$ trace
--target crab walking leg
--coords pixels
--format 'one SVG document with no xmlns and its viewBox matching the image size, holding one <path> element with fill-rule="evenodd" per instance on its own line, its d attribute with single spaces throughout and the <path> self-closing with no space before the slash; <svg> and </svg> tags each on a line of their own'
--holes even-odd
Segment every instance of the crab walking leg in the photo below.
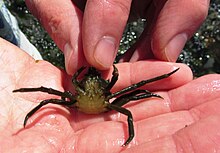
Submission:
<svg viewBox="0 0 220 153">
<path fill-rule="evenodd" d="M 56 104 L 65 106 L 69 106 L 73 105 L 76 101 L 67 101 L 56 99 L 47 99 L 49 100 L 44 100 L 41 102 L 26 115 L 23 125 L 25 128 L 28 119 L 37 111 L 42 107 L 50 103 L 52 104 Z"/>
<path fill-rule="evenodd" d="M 122 145 L 124 146 L 128 145 L 132 140 L 134 137 L 134 132 L 133 119 L 132 115 L 130 111 L 122 107 L 115 105 L 111 104 L 110 103 L 107 107 L 112 110 L 114 110 L 123 114 L 127 116 L 128 118 L 127 117 L 128 126 L 129 136 L 125 143 Z"/>
<path fill-rule="evenodd" d="M 121 96 L 115 99 L 111 104 L 119 106 L 122 106 L 128 103 L 129 101 L 142 99 L 146 98 L 155 97 L 163 99 L 164 98 L 159 95 L 154 93 L 152 93 L 146 90 L 136 90 L 132 92 Z"/>
<path fill-rule="evenodd" d="M 175 73 L 175 72 L 179 70 L 179 68 L 178 68 L 173 71 L 169 73 L 161 75 L 162 76 L 159 76 L 146 80 L 141 81 L 135 84 L 132 84 L 132 85 L 125 88 L 120 91 L 113 93 L 110 97 L 110 98 L 118 96 L 125 93 L 136 89 L 140 87 L 145 85 L 145 84 L 157 81 L 168 77 Z"/>
<path fill-rule="evenodd" d="M 110 91 L 113 86 L 114 86 L 118 79 L 119 74 L 118 71 L 118 70 L 115 65 L 113 65 L 114 71 L 113 69 L 112 76 L 112 77 L 110 82 L 106 88 L 106 91 Z"/>
<path fill-rule="evenodd" d="M 62 92 L 59 91 L 51 88 L 47 88 L 42 86 L 41 87 L 35 88 L 22 88 L 14 90 L 12 91 L 15 92 L 35 92 L 39 91 L 40 92 L 47 92 L 45 93 L 61 96 L 63 98 L 68 98 L 72 100 L 75 100 L 74 97 L 71 92 L 68 91 Z"/>
<path fill-rule="evenodd" d="M 72 79 L 73 84 L 78 86 L 79 85 L 79 81 L 78 83 L 77 78 L 86 67 L 84 66 L 79 69 L 77 71 L 73 76 Z"/>
</svg>

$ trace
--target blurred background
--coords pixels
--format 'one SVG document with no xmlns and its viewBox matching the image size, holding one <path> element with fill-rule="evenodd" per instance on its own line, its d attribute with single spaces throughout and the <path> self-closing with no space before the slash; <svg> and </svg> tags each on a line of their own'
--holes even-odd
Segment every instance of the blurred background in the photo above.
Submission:
<svg viewBox="0 0 220 153">
<path fill-rule="evenodd" d="M 191 67 L 195 77 L 198 77 L 206 74 L 213 73 L 220 73 L 220 0 L 211 0 L 211 2 L 209 10 L 209 14 L 206 20 L 200 28 L 186 45 L 183 50 L 179 57 L 178 62 L 184 63 Z M 59 67 L 64 69 L 64 57 L 61 51 L 57 47 L 36 19 L 31 15 L 26 6 L 24 0 L 4 0 L 6 5 L 13 15 L 17 18 L 20 28 L 28 38 L 33 45 L 39 50 L 44 59 Z M 138 20 L 140 21 L 129 23 L 124 32 L 122 39 L 120 43 L 119 55 L 123 54 L 136 40 L 139 36 L 143 30 L 145 23 L 146 22 L 142 20 Z"/>
</svg>

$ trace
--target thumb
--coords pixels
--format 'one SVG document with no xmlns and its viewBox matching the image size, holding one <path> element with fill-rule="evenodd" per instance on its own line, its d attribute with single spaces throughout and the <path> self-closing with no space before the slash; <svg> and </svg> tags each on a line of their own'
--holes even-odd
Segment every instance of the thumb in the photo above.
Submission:
<svg viewBox="0 0 220 153">
<path fill-rule="evenodd" d="M 152 51 L 156 58 L 163 60 L 175 62 L 176 61 L 186 42 L 193 34 L 205 19 L 207 15 L 208 11 L 209 4 L 209 0 L 195 0 L 191 1 L 181 0 L 171 0 L 167 1 L 160 13 L 157 20 L 154 30 L 153 36 L 151 42 Z"/>
</svg>

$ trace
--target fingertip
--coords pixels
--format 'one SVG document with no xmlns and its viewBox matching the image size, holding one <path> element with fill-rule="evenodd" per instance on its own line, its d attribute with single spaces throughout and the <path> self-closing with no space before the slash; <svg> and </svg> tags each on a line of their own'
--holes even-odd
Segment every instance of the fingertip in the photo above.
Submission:
<svg viewBox="0 0 220 153">
<path fill-rule="evenodd" d="M 107 1 L 103 0 L 88 0 L 85 9 L 84 13 L 82 33 L 83 41 L 83 47 L 85 56 L 89 64 L 101 70 L 105 70 L 109 69 L 112 65 L 116 56 L 121 37 L 123 33 L 129 15 L 131 2 L 129 1 L 111 0 Z"/>
<path fill-rule="evenodd" d="M 65 67 L 67 74 L 72 75 L 81 67 L 87 65 L 89 64 L 86 61 L 84 56 L 83 51 L 78 50 L 74 49 L 70 43 L 67 43 L 64 47 L 65 64 Z"/>
<path fill-rule="evenodd" d="M 165 52 L 165 55 L 168 60 L 168 61 L 172 62 L 176 62 L 176 61 L 178 58 L 188 39 L 188 37 L 186 33 L 181 33 L 183 34 L 179 34 L 175 36 L 170 40 L 163 51 Z"/>
<path fill-rule="evenodd" d="M 180 33 L 182 34 L 178 34 L 171 39 L 167 44 L 164 49 L 158 50 L 154 48 L 158 48 L 157 47 L 157 46 L 155 47 L 155 43 L 154 43 L 152 39 L 151 47 L 152 45 L 152 50 L 155 56 L 159 59 L 166 61 L 172 62 L 176 62 L 186 43 L 188 39 L 188 35 L 185 33 Z"/>
</svg>

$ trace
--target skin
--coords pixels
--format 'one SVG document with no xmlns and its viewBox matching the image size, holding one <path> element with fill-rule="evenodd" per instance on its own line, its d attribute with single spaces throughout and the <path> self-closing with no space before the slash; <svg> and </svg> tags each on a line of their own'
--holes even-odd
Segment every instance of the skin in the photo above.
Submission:
<svg viewBox="0 0 220 153">
<path fill-rule="evenodd" d="M 159 94 L 164 97 L 165 100 L 154 98 L 131 102 L 124 106 L 132 112 L 134 118 L 135 132 L 135 139 L 126 147 L 121 147 L 127 136 L 127 125 L 125 116 L 113 111 L 108 113 L 96 115 L 87 115 L 74 110 L 69 111 L 61 106 L 53 105 L 48 105 L 40 110 L 30 118 L 25 129 L 23 129 L 23 121 L 26 114 L 43 99 L 52 98 L 60 98 L 55 96 L 42 93 L 12 93 L 12 90 L 22 87 L 38 87 L 42 85 L 47 87 L 51 87 L 60 91 L 67 90 L 72 90 L 71 77 L 62 71 L 45 61 L 35 61 L 28 55 L 19 49 L 4 40 L 0 39 L 0 75 L 1 73 L 0 89 L 1 100 L 0 107 L 0 114 L 1 118 L 0 127 L 0 152 L 40 152 L 44 153 L 55 152 L 93 152 L 114 153 L 121 152 L 125 153 L 133 152 L 176 153 L 180 152 L 191 153 L 201 153 L 218 152 L 220 149 L 220 139 L 219 135 L 220 121 L 220 75 L 214 74 L 205 76 L 192 80 L 192 75 L 190 70 L 187 66 L 182 64 L 154 61 L 143 61 L 132 63 L 125 63 L 116 65 L 119 71 L 119 79 L 113 89 L 114 92 L 135 82 L 171 71 L 176 67 L 180 67 L 180 70 L 169 78 L 145 86 L 144 88 Z M 112 70 L 103 72 L 103 74 L 106 78 L 110 77 Z M 143 68 L 147 68 L 145 72 Z"/>
<path fill-rule="evenodd" d="M 209 4 L 209 0 L 135 0 L 128 0 L 73 0 L 55 0 L 51 1 L 43 0 L 26 0 L 26 3 L 30 10 L 39 20 L 58 46 L 65 53 L 65 61 L 66 69 L 68 74 L 73 74 L 77 69 L 83 65 L 92 65 L 98 69 L 105 70 L 109 69 L 112 65 L 115 58 L 123 31 L 128 20 L 130 21 L 139 18 L 146 18 L 148 23 L 141 36 L 133 47 L 131 47 L 121 61 L 128 61 L 133 62 L 144 59 L 157 59 L 167 61 L 175 62 L 182 49 L 186 42 L 193 34 L 204 20 L 207 15 Z M 80 11 L 84 9 L 84 13 Z"/>
</svg>

